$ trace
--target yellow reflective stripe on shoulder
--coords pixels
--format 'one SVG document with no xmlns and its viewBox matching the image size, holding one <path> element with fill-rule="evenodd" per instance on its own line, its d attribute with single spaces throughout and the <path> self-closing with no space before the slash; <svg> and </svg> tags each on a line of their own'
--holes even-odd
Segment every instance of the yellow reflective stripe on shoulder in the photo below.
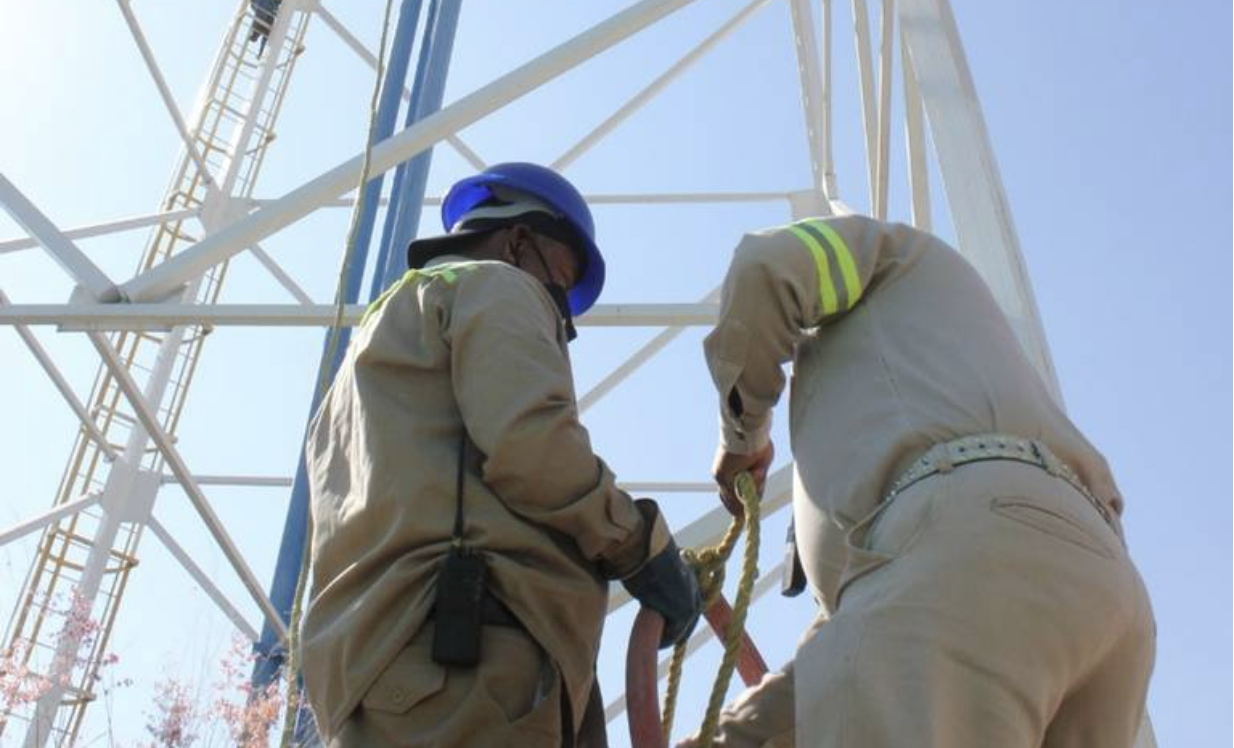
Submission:
<svg viewBox="0 0 1234 748">
<path fill-rule="evenodd" d="M 838 308 L 838 303 L 836 290 L 832 281 L 829 263 L 825 250 L 810 233 L 796 225 L 786 227 L 800 240 L 804 243 L 813 256 L 816 265 L 823 315 L 829 315 L 835 313 Z"/>
<path fill-rule="evenodd" d="M 457 279 L 457 273 L 468 270 L 474 269 L 478 264 L 477 262 L 454 262 L 450 263 L 443 263 L 422 269 L 418 272 L 425 277 L 442 277 L 449 283 L 454 283 Z"/>
<path fill-rule="evenodd" d="M 836 256 L 837 262 L 840 268 L 847 295 L 847 308 L 851 309 L 861 297 L 863 291 L 857 271 L 855 261 L 851 252 L 840 234 L 824 221 L 820 220 L 812 220 L 807 222 L 823 234 L 831 246 Z"/>
<path fill-rule="evenodd" d="M 427 268 L 419 269 L 410 269 L 398 280 L 389 286 L 381 295 L 368 305 L 360 321 L 361 327 L 383 307 L 390 297 L 404 286 L 421 278 L 433 278 L 440 277 L 450 284 L 455 283 L 459 272 L 474 268 L 477 263 L 471 262 L 458 262 L 454 263 L 444 263 Z"/>
<path fill-rule="evenodd" d="M 421 275 L 428 278 L 435 277 L 443 277 L 448 283 L 453 284 L 457 278 L 456 274 L 452 268 L 444 265 L 420 271 Z"/>
<path fill-rule="evenodd" d="M 390 297 L 405 285 L 413 281 L 420 275 L 420 271 L 412 269 L 407 271 L 399 280 L 392 284 L 367 306 L 362 316 L 359 324 L 362 328 L 373 314 L 381 309 Z"/>
</svg>

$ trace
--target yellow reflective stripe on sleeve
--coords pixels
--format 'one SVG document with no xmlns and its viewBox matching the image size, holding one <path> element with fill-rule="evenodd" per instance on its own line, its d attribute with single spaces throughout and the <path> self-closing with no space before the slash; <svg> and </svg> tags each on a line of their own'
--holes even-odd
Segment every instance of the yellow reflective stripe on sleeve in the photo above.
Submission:
<svg viewBox="0 0 1234 748">
<path fill-rule="evenodd" d="M 835 313 L 838 308 L 837 293 L 831 278 L 829 262 L 825 251 L 815 238 L 806 231 L 797 226 L 791 225 L 787 228 L 799 239 L 804 243 L 811 253 L 816 264 L 823 315 L 829 315 Z"/>
<path fill-rule="evenodd" d="M 807 222 L 825 236 L 835 253 L 844 283 L 847 295 L 847 308 L 851 309 L 861 297 L 863 292 L 853 256 L 840 234 L 824 221 L 816 220 Z"/>
</svg>

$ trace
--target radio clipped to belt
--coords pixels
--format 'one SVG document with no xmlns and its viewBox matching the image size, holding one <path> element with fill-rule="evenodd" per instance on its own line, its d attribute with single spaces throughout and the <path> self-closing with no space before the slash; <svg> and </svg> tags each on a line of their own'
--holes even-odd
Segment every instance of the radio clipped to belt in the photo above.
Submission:
<svg viewBox="0 0 1234 748">
<path fill-rule="evenodd" d="M 438 664 L 455 667 L 474 667 L 480 660 L 481 633 L 484 622 L 484 604 L 487 594 L 487 565 L 483 552 L 465 546 L 463 512 L 464 463 L 467 439 L 465 431 L 460 438 L 456 488 L 456 510 L 451 545 L 438 577 L 434 611 L 435 627 L 432 645 L 432 660 Z"/>
</svg>

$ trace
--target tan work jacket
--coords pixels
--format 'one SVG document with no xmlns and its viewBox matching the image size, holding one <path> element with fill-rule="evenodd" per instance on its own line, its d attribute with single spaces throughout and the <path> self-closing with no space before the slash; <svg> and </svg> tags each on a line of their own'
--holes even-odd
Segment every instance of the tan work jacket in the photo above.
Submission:
<svg viewBox="0 0 1234 748">
<path fill-rule="evenodd" d="M 579 422 L 563 323 L 545 288 L 529 275 L 507 264 L 443 257 L 395 285 L 373 306 L 356 332 L 335 382 L 309 429 L 307 460 L 313 524 L 311 601 L 303 621 L 302 652 L 305 686 L 320 727 L 327 737 L 335 733 L 380 673 L 420 628 L 433 604 L 436 574 L 449 546 L 455 513 L 456 473 L 461 433 L 468 434 L 464 489 L 465 541 L 487 555 L 491 592 L 513 612 L 559 667 L 579 725 L 591 686 L 609 589 L 596 564 L 628 565 L 631 544 L 644 535 L 644 521 L 629 496 L 616 487 L 613 473 L 593 454 L 587 432 Z"/>
<path fill-rule="evenodd" d="M 875 509 L 896 478 L 932 445 L 966 435 L 997 432 L 1040 440 L 1075 470 L 1098 498 L 1119 514 L 1123 503 L 1106 462 L 1054 402 L 1023 352 L 989 289 L 965 259 L 937 238 L 904 225 L 853 216 L 809 220 L 743 237 L 724 284 L 719 322 L 705 342 L 706 357 L 721 398 L 721 445 L 732 453 L 750 454 L 766 445 L 773 408 L 784 388 L 783 362 L 794 361 L 789 423 L 798 478 L 794 509 L 798 545 L 808 582 L 824 609 L 834 610 L 840 585 L 859 570 L 849 569 L 845 534 Z"/>
</svg>

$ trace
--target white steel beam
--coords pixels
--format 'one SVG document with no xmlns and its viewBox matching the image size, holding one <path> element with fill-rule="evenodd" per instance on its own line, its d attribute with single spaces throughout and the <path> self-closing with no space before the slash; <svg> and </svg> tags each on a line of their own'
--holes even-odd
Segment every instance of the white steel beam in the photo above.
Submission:
<svg viewBox="0 0 1234 748">
<path fill-rule="evenodd" d="M 171 534 L 159 521 L 152 516 L 147 519 L 146 524 L 172 555 L 232 622 L 250 641 L 255 642 L 259 639 L 258 633 L 203 570 L 193 561 L 191 557 L 179 544 Z"/>
<path fill-rule="evenodd" d="M 88 545 L 88 554 L 73 588 L 75 604 L 90 612 L 94 610 L 102 581 L 112 557 L 122 522 L 140 522 L 148 516 L 157 492 L 157 484 L 149 479 L 154 475 L 140 470 L 149 436 L 139 422 L 130 429 L 121 458 L 113 463 L 107 475 L 101 498 L 102 513 Z M 52 686 L 39 698 L 23 744 L 24 748 L 39 748 L 45 744 L 77 663 L 82 631 L 66 622 L 54 646 L 55 654 L 47 676 Z M 160 345 L 142 396 L 145 401 L 159 403 L 164 396 L 178 349 L 183 340 L 184 328 L 180 328 L 165 336 Z"/>
<path fill-rule="evenodd" d="M 852 6 L 855 35 L 855 45 L 858 65 L 863 131 L 865 137 L 870 204 L 872 207 L 876 200 L 875 195 L 877 155 L 877 110 L 875 96 L 867 0 L 853 0 Z"/>
<path fill-rule="evenodd" d="M 154 330 L 184 325 L 229 326 L 318 327 L 333 325 L 335 306 L 328 304 L 166 304 L 16 304 L 0 307 L 0 325 L 56 325 L 74 331 Z M 597 327 L 631 326 L 638 327 L 693 326 L 714 324 L 718 316 L 718 304 L 598 304 L 575 322 L 578 326 Z M 366 307 L 362 305 L 346 305 L 342 323 L 350 327 L 358 324 Z"/>
<path fill-rule="evenodd" d="M 84 405 L 78 398 L 68 383 L 32 332 L 25 325 L 16 325 L 15 329 L 77 417 L 88 435 L 104 454 L 107 460 L 114 461 L 118 456 L 115 450 L 100 431 Z M 0 307 L 10 306 L 10 300 L 1 288 L 0 291 Z"/>
<path fill-rule="evenodd" d="M 1021 345 L 1042 376 L 1053 397 L 1061 404 L 1061 394 L 999 171 L 970 70 L 962 48 L 957 27 L 947 0 L 901 0 L 899 18 L 928 117 L 931 133 L 958 240 L 959 249 L 978 269 L 1017 331 Z"/>
<path fill-rule="evenodd" d="M 878 126 L 873 213 L 878 220 L 886 220 L 888 215 L 888 197 L 889 193 L 892 85 L 893 74 L 892 65 L 892 54 L 894 35 L 894 0 L 881 0 L 881 27 L 880 38 Z"/>
<path fill-rule="evenodd" d="M 905 104 L 905 142 L 908 166 L 908 184 L 910 195 L 912 221 L 914 226 L 926 232 L 932 231 L 932 214 L 921 96 L 901 27 L 900 40 L 902 81 Z"/>
<path fill-rule="evenodd" d="M 695 482 L 622 482 L 618 481 L 617 486 L 628 493 L 713 493 L 716 489 L 715 481 Z"/>
<path fill-rule="evenodd" d="M 377 60 L 375 55 L 335 16 L 319 2 L 313 10 L 329 28 L 359 57 L 376 72 Z M 478 171 L 482 171 L 488 167 L 484 160 L 456 134 L 449 134 L 445 139 L 449 145 L 473 167 Z M 404 85 L 401 92 L 401 98 L 405 103 L 411 100 L 411 90 Z"/>
<path fill-rule="evenodd" d="M 810 0 L 791 0 L 790 6 L 807 139 L 810 154 L 814 190 L 820 191 L 830 200 L 838 196 L 832 156 L 831 130 L 830 19 L 830 0 L 822 1 L 824 39 L 828 41 L 821 54 L 816 34 Z"/>
<path fill-rule="evenodd" d="M 451 134 L 446 136 L 445 141 L 478 172 L 486 170 L 489 164 L 456 134 Z"/>
<path fill-rule="evenodd" d="M 642 193 L 638 194 L 624 193 L 599 194 L 587 195 L 585 200 L 590 204 L 621 204 L 644 205 L 683 204 L 707 204 L 787 201 L 790 192 L 723 192 L 701 193 Z"/>
<path fill-rule="evenodd" d="M 683 333 L 686 327 L 676 326 L 663 330 L 642 346 L 598 383 L 585 393 L 578 401 L 578 411 L 583 413 L 615 388 L 644 364 Z M 699 303 L 712 304 L 718 302 L 720 291 L 718 287 L 707 294 Z"/>
<path fill-rule="evenodd" d="M 199 212 L 195 209 L 182 209 L 173 211 L 133 217 L 92 225 L 63 230 L 63 235 L 69 239 L 81 239 L 174 222 L 185 219 L 196 217 Z M 27 237 L 0 240 L 0 254 L 15 252 L 39 247 L 39 241 Z"/>
<path fill-rule="evenodd" d="M 117 301 L 121 298 L 116 285 L 23 194 L 0 172 L 0 206 L 48 252 L 72 278 L 94 298 L 103 302 Z"/>
<path fill-rule="evenodd" d="M 145 430 L 162 455 L 168 467 L 177 478 L 188 497 L 249 593 L 285 645 L 289 633 L 278 612 L 265 594 L 263 586 L 250 568 L 201 490 L 193 480 L 192 475 L 169 435 L 163 430 L 155 412 L 107 339 L 97 332 L 88 332 L 88 336 Z"/>
<path fill-rule="evenodd" d="M 622 123 L 645 105 L 722 40 L 738 28 L 757 10 L 769 0 L 754 0 L 742 9 L 645 87 L 632 97 L 616 111 L 564 152 L 561 156 L 551 163 L 551 168 L 558 171 L 564 170 Z"/>
<path fill-rule="evenodd" d="M 293 485 L 293 479 L 288 477 L 240 476 L 218 475 L 198 475 L 193 476 L 194 481 L 200 486 L 210 485 L 227 486 L 272 487 L 289 487 Z M 176 476 L 164 474 L 160 479 L 162 484 L 179 484 L 179 480 Z"/>
<path fill-rule="evenodd" d="M 343 197 L 325 201 L 317 208 L 342 208 L 351 209 L 355 203 L 354 197 Z M 278 203 L 278 198 L 249 198 L 248 201 L 251 208 L 262 208 L 274 205 Z M 426 198 L 424 205 L 440 205 L 441 198 Z M 384 197 L 380 197 L 377 204 L 381 207 L 386 207 L 389 203 L 388 199 Z"/>
<path fill-rule="evenodd" d="M 787 201 L 791 193 L 784 191 L 753 191 L 747 192 L 669 193 L 623 193 L 591 194 L 583 195 L 588 205 L 609 204 L 652 205 L 675 204 L 710 204 L 768 202 Z M 351 208 L 354 204 L 354 199 L 342 198 L 325 201 L 318 208 Z M 443 198 L 439 196 L 425 196 L 423 206 L 439 206 Z M 274 204 L 277 200 L 265 199 L 255 199 L 251 201 L 254 206 L 265 206 Z M 379 204 L 387 204 L 384 197 Z"/>
<path fill-rule="evenodd" d="M 420 153 L 445 138 L 564 73 L 694 0 L 643 0 L 564 43 L 372 147 L 370 175 L 380 174 Z M 363 152 L 293 190 L 270 206 L 251 213 L 121 286 L 126 298 L 139 302 L 163 299 L 207 270 L 313 211 L 323 203 L 343 194 L 357 184 L 364 159 Z"/>
<path fill-rule="evenodd" d="M 377 65 L 376 56 L 335 16 L 327 9 L 323 3 L 317 2 L 311 11 L 319 18 L 360 58 L 375 70 Z M 410 91 L 404 86 L 402 97 L 407 102 L 410 98 Z"/>
<path fill-rule="evenodd" d="M 154 82 L 162 100 L 178 131 L 188 154 L 200 171 L 206 184 L 212 187 L 215 183 L 205 162 L 195 143 L 181 114 L 144 34 L 129 4 L 129 0 L 116 0 L 121 12 Z"/>
<path fill-rule="evenodd" d="M 312 299 L 270 255 L 259 245 L 254 244 L 249 250 L 253 255 L 284 289 L 288 291 L 301 305 L 310 306 L 314 303 Z"/>
<path fill-rule="evenodd" d="M 707 481 L 686 482 L 666 481 L 644 481 L 642 482 L 618 482 L 618 487 L 625 491 L 633 493 L 703 493 L 715 491 L 715 482 Z M 198 475 L 192 477 L 199 486 L 209 485 L 257 487 L 290 487 L 293 482 L 292 477 L 260 476 Z M 178 484 L 179 480 L 173 475 L 161 475 L 161 484 Z"/>
<path fill-rule="evenodd" d="M 0 547 L 25 535 L 41 529 L 49 524 L 88 508 L 99 502 L 103 493 L 95 491 L 75 500 L 55 506 L 49 510 L 17 524 L 0 532 Z"/>
</svg>

